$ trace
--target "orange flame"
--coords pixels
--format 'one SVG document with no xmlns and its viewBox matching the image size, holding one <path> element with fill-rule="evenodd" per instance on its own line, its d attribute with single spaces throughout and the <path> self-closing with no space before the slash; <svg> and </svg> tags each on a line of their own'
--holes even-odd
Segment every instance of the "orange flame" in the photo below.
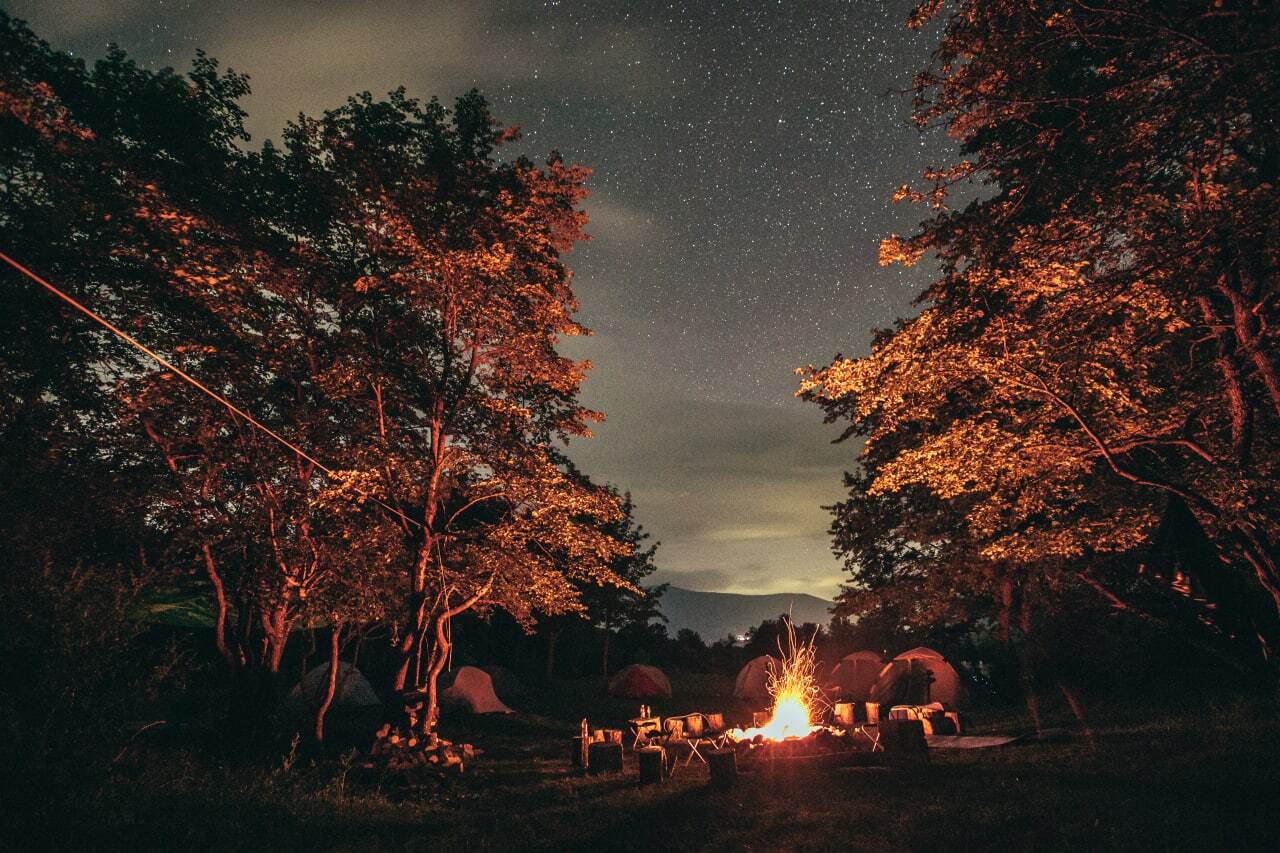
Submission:
<svg viewBox="0 0 1280 853">
<path fill-rule="evenodd" d="M 821 694 L 815 675 L 817 662 L 813 638 L 807 643 L 797 645 L 793 624 L 787 619 L 787 649 L 782 649 L 781 639 L 778 647 L 783 656 L 780 665 L 769 664 L 768 685 L 773 701 L 771 718 L 764 726 L 731 730 L 729 734 L 733 740 L 751 740 L 758 736 L 777 741 L 807 736 L 822 727 L 813 724 L 814 712 L 818 706 Z"/>
</svg>

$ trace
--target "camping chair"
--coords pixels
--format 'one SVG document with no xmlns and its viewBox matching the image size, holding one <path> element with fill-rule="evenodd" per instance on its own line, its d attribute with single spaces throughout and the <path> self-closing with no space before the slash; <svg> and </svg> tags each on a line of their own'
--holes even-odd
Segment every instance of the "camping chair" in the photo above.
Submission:
<svg viewBox="0 0 1280 853">
<path fill-rule="evenodd" d="M 690 750 L 684 762 L 684 766 L 688 766 L 695 756 L 706 764 L 705 759 L 698 750 L 699 742 L 704 740 L 701 736 L 701 714 L 692 714 L 678 717 L 671 717 L 664 721 L 666 746 L 686 746 Z M 697 728 L 698 735 L 691 735 L 690 729 Z"/>
<path fill-rule="evenodd" d="M 717 712 L 704 715 L 704 728 L 703 737 L 711 742 L 718 749 L 723 748 L 724 744 L 728 737 L 729 729 L 725 722 L 723 713 Z"/>
</svg>

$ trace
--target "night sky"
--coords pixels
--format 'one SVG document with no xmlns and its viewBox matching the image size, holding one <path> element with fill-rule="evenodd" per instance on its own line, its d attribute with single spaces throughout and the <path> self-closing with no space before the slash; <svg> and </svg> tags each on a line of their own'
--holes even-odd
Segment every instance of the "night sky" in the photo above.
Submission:
<svg viewBox="0 0 1280 853">
<path fill-rule="evenodd" d="M 633 492 L 641 522 L 660 540 L 658 580 L 707 591 L 835 593 L 842 573 L 828 546 L 826 505 L 841 497 L 840 472 L 853 464 L 854 446 L 829 444 L 839 429 L 822 425 L 819 409 L 794 400 L 795 367 L 865 350 L 871 329 L 907 314 L 929 271 L 878 268 L 878 239 L 910 231 L 923 212 L 889 202 L 894 187 L 917 179 L 923 166 L 949 161 L 951 145 L 943 134 L 919 135 L 908 121 L 910 76 L 926 63 L 937 32 L 909 32 L 903 23 L 916 0 L 746 3 L 544 2 L 161 2 L 153 0 L 0 0 L 51 44 L 92 60 L 115 41 L 144 65 L 185 68 L 197 47 L 251 77 L 254 93 L 245 103 L 255 146 L 300 111 L 315 114 L 364 89 L 380 94 L 403 84 L 413 96 L 451 98 L 475 86 L 489 97 L 500 120 L 525 128 L 516 150 L 539 158 L 552 148 L 593 169 L 589 243 L 569 256 L 586 322 L 597 334 L 565 345 L 568 353 L 594 361 L 583 402 L 609 415 L 591 442 L 576 442 L 570 453 L 589 475 Z"/>
</svg>

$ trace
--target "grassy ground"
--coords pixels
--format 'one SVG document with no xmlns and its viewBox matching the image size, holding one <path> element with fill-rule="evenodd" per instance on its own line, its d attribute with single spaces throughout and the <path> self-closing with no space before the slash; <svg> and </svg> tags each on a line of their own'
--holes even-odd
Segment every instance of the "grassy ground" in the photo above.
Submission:
<svg viewBox="0 0 1280 853">
<path fill-rule="evenodd" d="M 343 756 L 276 753 L 267 766 L 183 737 L 158 738 L 136 749 L 97 792 L 56 815 L 27 814 L 18 847 L 220 850 L 664 849 L 1171 849 L 1273 849 L 1280 790 L 1280 729 L 1274 706 L 1242 700 L 1195 701 L 1180 707 L 1137 702 L 1093 706 L 1096 750 L 1083 738 L 972 751 L 934 752 L 930 765 L 906 769 L 856 768 L 749 776 L 728 792 L 709 789 L 705 768 L 681 769 L 667 785 L 639 788 L 632 763 L 623 777 L 581 779 L 568 771 L 566 740 L 587 708 L 593 724 L 608 725 L 629 716 L 632 704 L 607 701 L 594 683 L 562 684 L 527 697 L 525 707 L 538 713 L 447 723 L 445 736 L 471 741 L 486 750 L 455 783 L 427 794 L 405 795 L 345 771 Z M 677 701 L 659 704 L 660 713 L 723 707 L 725 683 L 676 678 Z M 1015 711 L 979 713 L 980 728 L 992 731 L 1022 730 L 1028 723 Z"/>
</svg>

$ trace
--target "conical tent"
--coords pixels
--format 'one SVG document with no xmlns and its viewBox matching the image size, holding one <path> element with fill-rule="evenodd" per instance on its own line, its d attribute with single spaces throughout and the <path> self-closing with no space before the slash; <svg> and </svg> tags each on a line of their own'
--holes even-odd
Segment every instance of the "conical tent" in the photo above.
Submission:
<svg viewBox="0 0 1280 853">
<path fill-rule="evenodd" d="M 333 704 L 341 706 L 374 706 L 382 704 L 366 677 L 352 664 L 339 661 Z M 325 662 L 310 670 L 298 684 L 290 691 L 290 698 L 295 700 L 304 698 L 309 702 L 317 705 L 322 702 L 328 685 L 329 663 Z"/>
<path fill-rule="evenodd" d="M 458 669 L 452 685 L 440 694 L 441 703 L 463 708 L 474 714 L 499 713 L 513 713 L 512 709 L 502 703 L 495 694 L 492 681 L 489 674 L 478 668 L 470 666 L 464 666 Z"/>
<path fill-rule="evenodd" d="M 964 702 L 964 690 L 959 674 L 937 651 L 924 647 L 917 647 L 897 656 L 883 668 L 870 693 L 869 700 L 887 704 L 908 704 L 919 705 L 934 702 L 957 704 Z"/>
<path fill-rule="evenodd" d="M 768 688 L 769 676 L 772 667 L 777 667 L 778 661 L 769 655 L 762 655 L 753 659 L 743 666 L 739 672 L 735 681 L 734 697 L 749 701 L 758 701 L 770 699 L 770 693 Z"/>
<path fill-rule="evenodd" d="M 871 651 L 857 651 L 846 656 L 836 665 L 827 682 L 834 693 L 843 699 L 858 702 L 867 701 L 871 691 L 884 667 L 883 661 L 878 653 Z"/>
<path fill-rule="evenodd" d="M 638 664 L 632 664 L 619 671 L 609 682 L 608 691 L 610 696 L 625 698 L 651 698 L 670 697 L 672 693 L 670 682 L 662 671 L 653 666 Z"/>
</svg>

